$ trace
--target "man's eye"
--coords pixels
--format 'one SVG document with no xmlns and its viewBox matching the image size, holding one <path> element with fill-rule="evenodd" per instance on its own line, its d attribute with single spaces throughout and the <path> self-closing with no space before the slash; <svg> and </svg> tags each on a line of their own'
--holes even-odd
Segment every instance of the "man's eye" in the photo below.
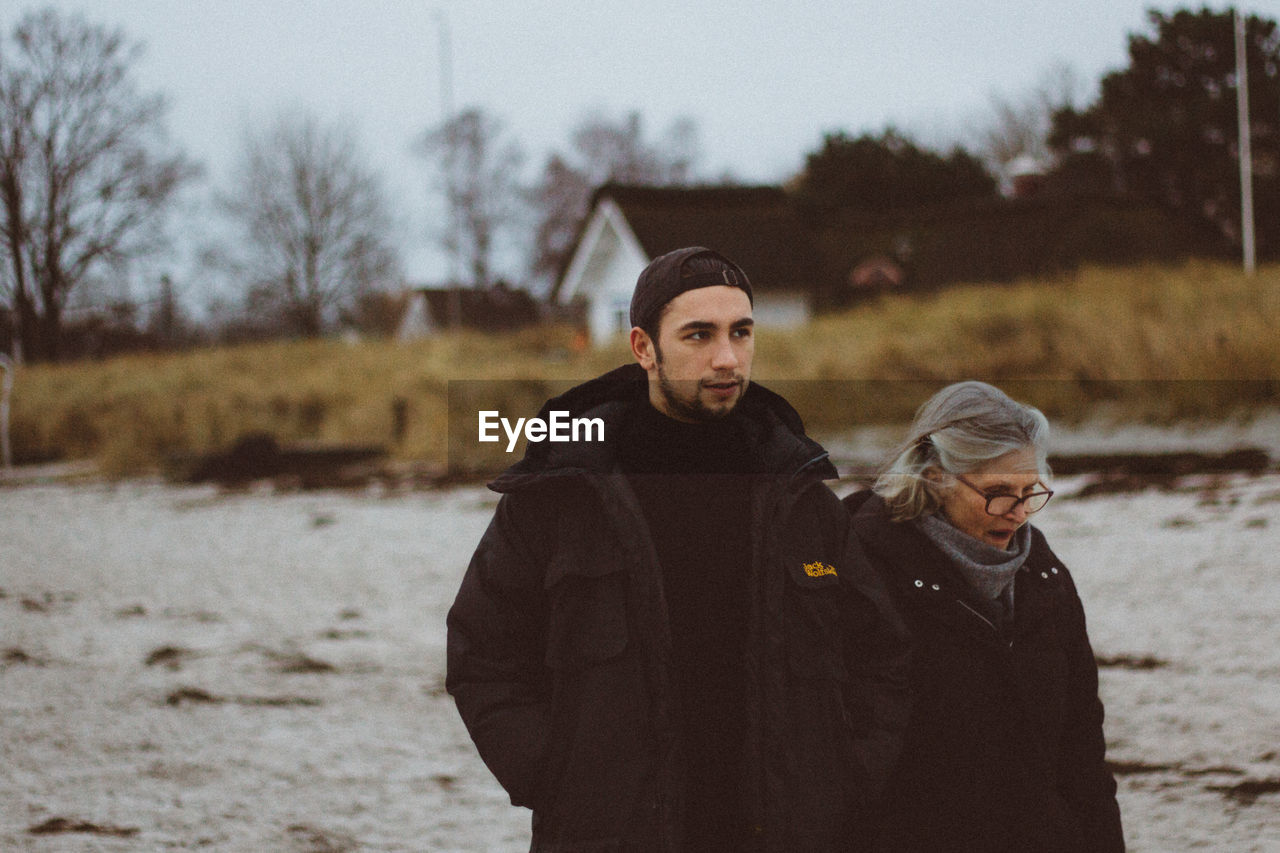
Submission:
<svg viewBox="0 0 1280 853">
<path fill-rule="evenodd" d="M 751 336 L 752 329 L 748 328 L 744 328 L 740 329 L 734 330 L 733 335 L 738 338 L 747 338 Z"/>
</svg>

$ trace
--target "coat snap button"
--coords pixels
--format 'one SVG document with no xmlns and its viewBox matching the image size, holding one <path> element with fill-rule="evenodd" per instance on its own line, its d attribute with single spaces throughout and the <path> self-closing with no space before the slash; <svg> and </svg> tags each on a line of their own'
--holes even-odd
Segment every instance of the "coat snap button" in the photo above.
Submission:
<svg viewBox="0 0 1280 853">
<path fill-rule="evenodd" d="M 941 587 L 937 584 L 933 584 L 931 588 L 935 591 L 939 591 Z"/>
<path fill-rule="evenodd" d="M 1041 577 L 1044 579 L 1048 579 L 1049 577 L 1048 573 L 1044 572 L 1041 572 Z"/>
<path fill-rule="evenodd" d="M 914 584 L 917 588 L 921 588 L 924 586 L 923 581 L 919 580 L 915 580 Z"/>
<path fill-rule="evenodd" d="M 1057 573 L 1058 575 L 1058 570 L 1056 567 L 1052 567 L 1054 568 L 1051 568 L 1051 572 L 1056 575 Z"/>
</svg>

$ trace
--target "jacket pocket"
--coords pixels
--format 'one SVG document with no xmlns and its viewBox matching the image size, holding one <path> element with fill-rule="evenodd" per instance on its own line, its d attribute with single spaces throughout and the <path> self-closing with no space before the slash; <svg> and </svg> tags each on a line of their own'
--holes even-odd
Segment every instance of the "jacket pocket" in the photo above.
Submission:
<svg viewBox="0 0 1280 853">
<path fill-rule="evenodd" d="M 844 666 L 841 604 L 844 592 L 835 567 L 823 563 L 789 559 L 784 615 L 789 664 L 793 674 L 806 678 L 828 678 L 843 681 L 848 677 Z"/>
<path fill-rule="evenodd" d="M 787 676 L 785 695 L 780 698 L 781 724 L 773 748 L 778 756 L 782 784 L 777 794 L 795 835 L 790 848 L 798 850 L 829 850 L 846 849 L 837 839 L 846 826 L 862 773 L 854 748 L 854 721 L 847 701 L 850 685 L 844 654 L 842 605 L 847 593 L 834 567 L 792 560 L 784 586 L 784 618 Z"/>
<path fill-rule="evenodd" d="M 614 560 L 594 562 L 581 558 L 557 557 L 549 566 L 545 581 L 549 602 L 549 618 L 545 661 L 548 666 L 557 669 L 578 669 L 608 660 L 620 654 L 627 644 L 627 587 L 629 576 L 625 566 Z"/>
</svg>

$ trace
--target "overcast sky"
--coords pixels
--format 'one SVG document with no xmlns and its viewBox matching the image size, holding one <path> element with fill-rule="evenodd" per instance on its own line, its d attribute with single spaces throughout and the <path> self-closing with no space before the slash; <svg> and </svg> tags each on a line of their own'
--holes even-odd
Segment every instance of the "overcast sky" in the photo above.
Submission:
<svg viewBox="0 0 1280 853">
<path fill-rule="evenodd" d="M 1148 31 L 1145 8 L 1172 10 L 1178 5 L 1136 0 L 884 0 L 771 0 L 698 2 L 669 0 L 183 0 L 4 0 L 0 17 L 6 35 L 21 12 L 44 6 L 80 10 L 92 21 L 119 26 L 147 47 L 137 72 L 144 87 L 165 92 L 170 99 L 169 130 L 188 153 L 205 165 L 210 187 L 225 179 L 245 127 L 293 105 L 354 123 L 369 155 L 407 216 L 404 236 L 408 276 L 416 280 L 439 279 L 442 261 L 429 247 L 432 202 L 423 164 L 409 153 L 411 141 L 443 116 L 446 87 L 456 108 L 478 105 L 504 122 L 525 149 L 530 179 L 552 149 L 567 149 L 569 132 L 589 109 L 616 117 L 636 109 L 654 137 L 681 115 L 694 119 L 700 133 L 702 174 L 774 183 L 792 176 L 828 130 L 877 131 L 891 123 L 934 145 L 956 141 L 989 116 L 992 96 L 1018 97 L 1058 66 L 1072 67 L 1091 99 L 1102 73 L 1125 65 L 1127 34 Z M 1250 0 L 1243 10 L 1280 18 L 1280 0 Z M 453 85 L 441 85 L 446 67 Z"/>
</svg>

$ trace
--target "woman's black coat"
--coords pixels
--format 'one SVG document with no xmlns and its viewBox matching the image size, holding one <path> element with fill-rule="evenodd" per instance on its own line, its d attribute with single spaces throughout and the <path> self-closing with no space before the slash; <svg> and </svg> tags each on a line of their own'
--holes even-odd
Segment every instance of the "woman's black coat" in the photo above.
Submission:
<svg viewBox="0 0 1280 853">
<path fill-rule="evenodd" d="M 1106 764 L 1096 664 L 1087 636 L 1082 606 L 1069 573 L 1034 527 L 1030 554 L 1015 580 L 1013 625 L 1003 634 L 979 611 L 972 592 L 945 555 L 911 524 L 890 522 L 883 500 L 866 491 L 844 498 L 868 557 L 881 573 L 913 637 L 912 680 L 914 704 L 899 763 L 880 803 L 876 851 L 944 851 L 1102 853 L 1124 850 L 1114 779 Z"/>
</svg>

